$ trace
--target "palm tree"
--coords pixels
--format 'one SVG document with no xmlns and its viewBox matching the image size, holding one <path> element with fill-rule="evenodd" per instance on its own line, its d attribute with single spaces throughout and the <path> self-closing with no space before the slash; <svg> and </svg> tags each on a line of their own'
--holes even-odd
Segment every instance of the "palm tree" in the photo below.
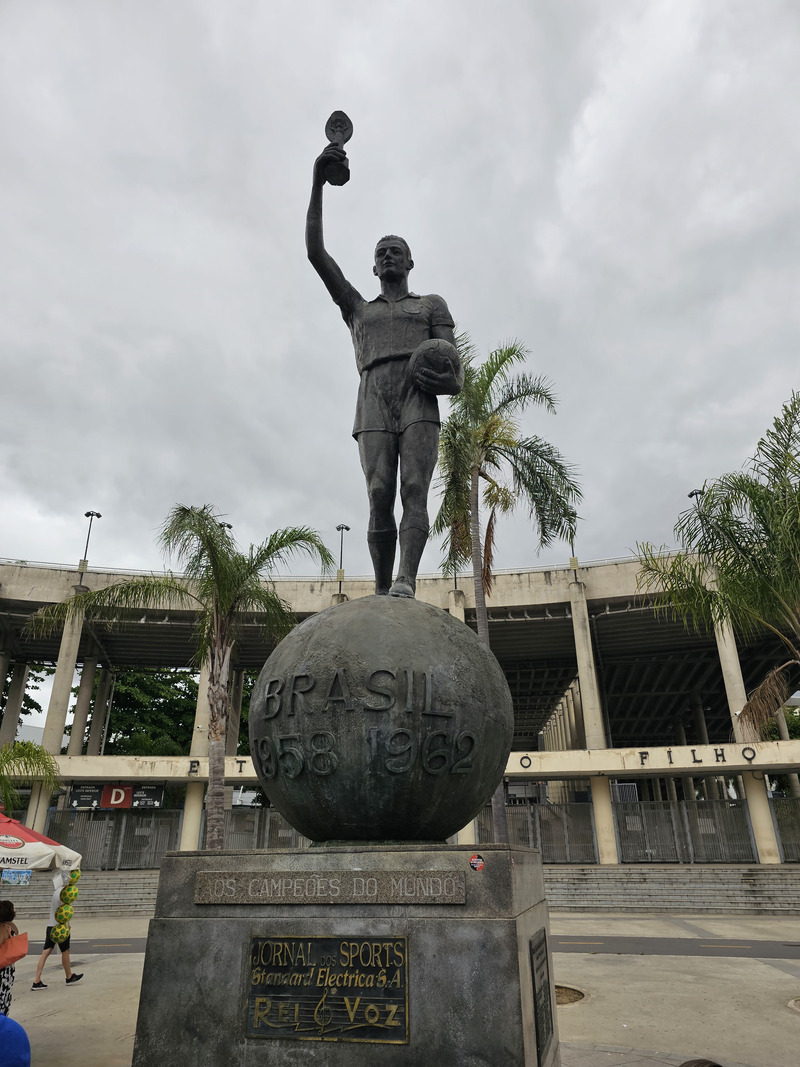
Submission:
<svg viewBox="0 0 800 1067">
<path fill-rule="evenodd" d="M 556 448 L 538 436 L 522 436 L 517 419 L 531 405 L 555 412 L 556 401 L 548 379 L 514 372 L 514 368 L 525 361 L 529 353 L 517 340 L 492 351 L 484 363 L 477 363 L 475 348 L 465 333 L 456 339 L 464 370 L 464 385 L 460 393 L 450 399 L 451 412 L 441 429 L 439 456 L 441 505 L 432 528 L 433 535 L 445 534 L 445 556 L 442 566 L 445 573 L 456 573 L 459 566 L 471 560 L 475 595 L 478 637 L 488 646 L 489 638 L 486 598 L 491 592 L 497 516 L 510 513 L 520 502 L 525 505 L 538 532 L 539 548 L 551 544 L 555 539 L 574 539 L 577 517 L 575 506 L 582 496 L 572 469 Z M 493 796 L 492 805 L 496 839 L 508 841 L 502 785 Z M 481 502 L 488 516 L 481 539 Z"/>
<path fill-rule="evenodd" d="M 750 697 L 739 718 L 745 740 L 755 740 L 789 696 L 789 684 L 800 665 L 800 393 L 794 392 L 744 468 L 708 482 L 694 495 L 695 505 L 680 514 L 674 531 L 681 548 L 677 553 L 645 543 L 636 545 L 640 561 L 639 587 L 655 593 L 662 609 L 672 611 L 689 625 L 706 626 L 727 622 L 745 639 L 768 630 L 778 638 L 787 651 L 789 658 L 769 672 Z"/>
<path fill-rule="evenodd" d="M 49 795 L 60 785 L 58 765 L 54 757 L 40 746 L 30 741 L 17 741 L 0 747 L 0 801 L 7 814 L 11 815 L 12 811 L 18 806 L 19 798 L 14 785 L 15 781 L 38 780 Z"/>
<path fill-rule="evenodd" d="M 208 665 L 209 733 L 209 778 L 206 802 L 206 849 L 223 848 L 225 741 L 230 703 L 229 688 L 231 658 L 240 628 L 244 622 L 255 622 L 268 638 L 285 636 L 295 622 L 286 603 L 279 597 L 270 579 L 276 567 L 301 551 L 317 558 L 327 570 L 334 560 L 317 533 L 305 527 L 289 527 L 276 531 L 261 544 L 242 553 L 215 506 L 191 507 L 175 505 L 160 530 L 159 545 L 166 556 L 174 556 L 184 573 L 133 577 L 97 591 L 81 592 L 64 602 L 41 609 L 28 623 L 33 632 L 47 632 L 75 617 L 109 620 L 128 609 L 180 607 L 197 612 L 195 663 Z"/>
</svg>

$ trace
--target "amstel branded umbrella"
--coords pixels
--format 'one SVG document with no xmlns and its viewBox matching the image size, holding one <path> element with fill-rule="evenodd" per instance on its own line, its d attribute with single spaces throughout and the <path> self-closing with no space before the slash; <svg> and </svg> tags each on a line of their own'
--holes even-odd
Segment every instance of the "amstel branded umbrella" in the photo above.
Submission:
<svg viewBox="0 0 800 1067">
<path fill-rule="evenodd" d="M 80 854 L 38 833 L 0 812 L 0 868 L 31 869 L 45 870 L 51 868 L 68 872 L 80 868 L 82 858 Z"/>
</svg>

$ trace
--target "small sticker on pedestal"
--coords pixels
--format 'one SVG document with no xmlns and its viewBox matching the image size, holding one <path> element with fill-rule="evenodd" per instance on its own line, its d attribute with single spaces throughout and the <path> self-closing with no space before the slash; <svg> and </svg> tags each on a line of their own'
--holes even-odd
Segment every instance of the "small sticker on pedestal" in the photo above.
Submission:
<svg viewBox="0 0 800 1067">
<path fill-rule="evenodd" d="M 472 869 L 478 871 L 483 870 L 485 863 L 484 859 L 481 855 L 476 853 L 471 856 L 469 863 Z"/>
</svg>

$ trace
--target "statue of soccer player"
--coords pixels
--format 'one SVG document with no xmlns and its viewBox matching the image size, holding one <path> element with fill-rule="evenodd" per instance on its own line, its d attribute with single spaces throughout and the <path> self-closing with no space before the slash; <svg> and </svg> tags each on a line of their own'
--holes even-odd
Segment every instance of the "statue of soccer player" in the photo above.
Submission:
<svg viewBox="0 0 800 1067">
<path fill-rule="evenodd" d="M 409 357 L 423 341 L 436 337 L 454 345 L 454 323 L 444 299 L 437 295 L 421 296 L 408 290 L 408 275 L 414 264 L 407 241 L 393 235 L 383 237 L 376 245 L 373 272 L 380 281 L 381 293 L 372 301 L 365 300 L 346 278 L 323 244 L 322 203 L 326 167 L 347 159 L 343 147 L 332 142 L 315 161 L 311 197 L 306 220 L 306 243 L 309 260 L 320 276 L 350 329 L 360 380 L 353 434 L 358 443 L 361 463 L 366 479 L 370 511 L 367 539 L 374 569 L 376 595 L 414 597 L 418 567 L 429 533 L 427 497 L 437 458 L 440 420 L 436 395 L 456 395 L 463 386 L 463 370 L 457 360 L 440 371 L 421 364 L 409 374 Z M 400 556 L 396 580 L 392 579 L 398 534 L 394 514 L 399 464 L 402 513 L 399 531 Z"/>
</svg>

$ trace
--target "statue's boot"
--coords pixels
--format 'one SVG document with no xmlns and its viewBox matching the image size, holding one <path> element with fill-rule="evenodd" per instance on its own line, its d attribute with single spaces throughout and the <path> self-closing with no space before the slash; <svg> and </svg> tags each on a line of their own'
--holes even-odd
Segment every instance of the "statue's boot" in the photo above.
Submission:
<svg viewBox="0 0 800 1067">
<path fill-rule="evenodd" d="M 399 535 L 400 551 L 400 558 L 397 577 L 388 594 L 396 597 L 415 598 L 416 580 L 420 560 L 428 539 L 428 527 L 422 528 L 409 526 L 405 527 L 401 526 Z"/>
<path fill-rule="evenodd" d="M 367 540 L 375 576 L 375 595 L 386 595 L 390 592 L 397 540 L 397 532 L 395 528 L 390 530 L 368 531 Z"/>
</svg>

